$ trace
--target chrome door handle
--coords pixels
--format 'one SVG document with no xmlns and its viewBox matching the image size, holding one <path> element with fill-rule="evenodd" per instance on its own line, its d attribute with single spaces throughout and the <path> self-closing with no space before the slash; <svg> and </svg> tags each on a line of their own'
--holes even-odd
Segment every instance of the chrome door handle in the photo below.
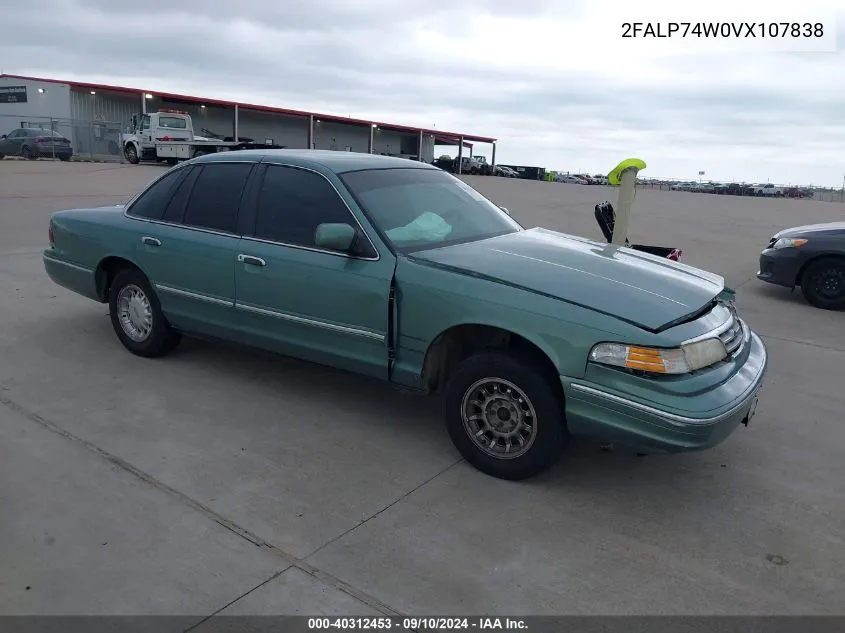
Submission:
<svg viewBox="0 0 845 633">
<path fill-rule="evenodd" d="M 239 254 L 237 260 L 242 263 L 261 267 L 266 266 L 266 261 L 261 258 L 249 255 Z"/>
<path fill-rule="evenodd" d="M 156 238 L 148 236 L 141 237 L 141 243 L 152 246 L 161 246 L 161 241 Z"/>
</svg>

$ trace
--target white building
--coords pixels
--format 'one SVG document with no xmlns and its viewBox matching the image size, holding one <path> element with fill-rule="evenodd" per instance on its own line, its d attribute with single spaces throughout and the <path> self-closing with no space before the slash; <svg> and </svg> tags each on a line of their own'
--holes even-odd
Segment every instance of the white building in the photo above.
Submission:
<svg viewBox="0 0 845 633">
<path fill-rule="evenodd" d="M 309 148 L 361 152 L 412 157 L 429 163 L 433 161 L 435 144 L 468 148 L 471 156 L 474 143 L 491 143 L 494 164 L 496 139 L 303 111 L 184 95 L 145 91 L 141 89 L 5 74 L 0 76 L 0 133 L 5 134 L 18 127 L 50 127 L 71 139 L 76 155 L 119 159 L 119 134 L 124 131 L 133 114 L 153 112 L 159 109 L 177 109 L 191 114 L 196 135 L 224 138 L 250 138 L 257 142 L 269 142 L 292 148 Z"/>
</svg>

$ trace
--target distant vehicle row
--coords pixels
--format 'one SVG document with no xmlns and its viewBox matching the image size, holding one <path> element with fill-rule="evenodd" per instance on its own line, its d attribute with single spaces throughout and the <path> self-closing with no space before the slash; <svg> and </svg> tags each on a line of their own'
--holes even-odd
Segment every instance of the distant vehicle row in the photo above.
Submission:
<svg viewBox="0 0 845 633">
<path fill-rule="evenodd" d="M 499 165 L 491 165 L 484 156 L 461 156 L 459 161 L 458 157 L 453 158 L 448 155 L 442 155 L 433 161 L 432 165 L 450 173 L 458 173 L 458 167 L 460 163 L 460 173 L 472 175 L 492 175 L 513 178 L 519 178 L 520 174 L 515 170 L 510 167 Z"/>
<path fill-rule="evenodd" d="M 770 183 L 762 184 L 717 183 L 709 182 L 705 183 L 695 182 L 679 182 L 670 184 L 670 189 L 676 191 L 684 191 L 730 195 L 769 197 L 813 198 L 813 190 L 797 187 L 780 187 Z"/>
<path fill-rule="evenodd" d="M 606 176 L 599 174 L 594 175 L 580 174 L 563 174 L 559 173 L 554 176 L 554 182 L 556 182 L 585 185 L 608 185 L 608 180 Z"/>
</svg>

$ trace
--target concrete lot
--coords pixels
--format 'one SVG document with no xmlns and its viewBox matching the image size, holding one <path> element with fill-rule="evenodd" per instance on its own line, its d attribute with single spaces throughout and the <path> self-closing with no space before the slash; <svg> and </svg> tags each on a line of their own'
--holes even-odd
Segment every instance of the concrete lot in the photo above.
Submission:
<svg viewBox="0 0 845 633">
<path fill-rule="evenodd" d="M 61 208 L 117 203 L 162 171 L 156 167 L 2 161 L 0 170 L 0 614 L 191 614 L 199 619 L 214 613 L 431 614 L 830 614 L 843 612 L 845 549 L 845 314 L 817 311 L 789 292 L 754 280 L 758 253 L 776 228 L 845 218 L 845 205 L 641 190 L 631 228 L 632 241 L 682 247 L 685 262 L 719 272 L 738 290 L 738 306 L 769 347 L 772 365 L 756 419 L 714 450 L 690 455 L 637 457 L 624 450 L 604 453 L 591 443 L 576 442 L 558 466 L 540 478 L 516 484 L 485 477 L 460 461 L 437 416 L 437 403 L 346 374 L 248 350 L 190 340 L 172 356 L 155 362 L 133 357 L 121 347 L 111 329 L 106 308 L 52 285 L 40 263 L 50 213 Z M 591 212 L 595 202 L 616 198 L 610 188 L 468 177 L 472 183 L 523 222 L 599 238 Z"/>
</svg>

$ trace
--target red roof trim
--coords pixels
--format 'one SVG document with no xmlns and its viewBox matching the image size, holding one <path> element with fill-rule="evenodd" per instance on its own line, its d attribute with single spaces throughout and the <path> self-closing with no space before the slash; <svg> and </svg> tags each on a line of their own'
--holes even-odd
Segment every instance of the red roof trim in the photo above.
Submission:
<svg viewBox="0 0 845 633">
<path fill-rule="evenodd" d="M 370 126 L 374 124 L 380 128 L 389 130 L 429 134 L 444 140 L 453 139 L 453 144 L 459 144 L 459 140 L 462 135 L 465 142 L 470 141 L 488 143 L 495 143 L 497 139 L 490 137 L 483 137 L 416 127 L 372 121 L 306 111 L 295 110 L 270 106 L 223 100 L 119 86 L 25 76 L 12 74 L 0 74 L 0 77 L 58 84 L 66 84 L 74 88 L 109 90 L 118 92 L 139 93 L 150 93 L 156 96 L 173 99 L 178 99 L 211 105 L 243 108 L 271 113 L 302 117 L 313 116 L 321 121 L 334 122 L 355 125 Z"/>
</svg>

